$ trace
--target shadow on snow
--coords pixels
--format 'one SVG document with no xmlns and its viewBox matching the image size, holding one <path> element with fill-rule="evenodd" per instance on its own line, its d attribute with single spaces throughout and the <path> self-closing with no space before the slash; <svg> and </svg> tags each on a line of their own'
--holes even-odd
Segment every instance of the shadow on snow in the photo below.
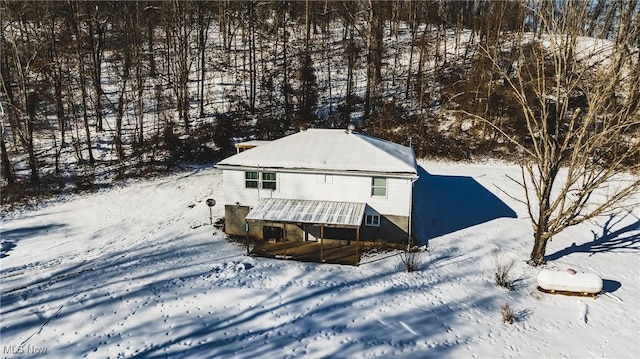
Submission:
<svg viewBox="0 0 640 359">
<path fill-rule="evenodd" d="M 10 251 L 16 246 L 18 241 L 24 239 L 34 236 L 40 236 L 47 232 L 67 226 L 64 224 L 46 224 L 48 225 L 43 225 L 0 231 L 1 247 L 0 258 L 4 258 L 8 256 Z"/>
<path fill-rule="evenodd" d="M 427 172 L 422 166 L 418 166 L 419 179 L 414 183 L 413 208 L 413 232 L 420 244 L 424 244 L 430 239 L 500 218 L 517 218 L 516 212 L 496 196 L 471 177 L 466 176 L 434 175 Z"/>
<path fill-rule="evenodd" d="M 640 250 L 640 219 L 636 218 L 635 222 L 617 230 L 612 229 L 631 213 L 626 216 L 621 216 L 611 215 L 602 227 L 602 233 L 599 234 L 592 231 L 594 240 L 578 245 L 574 242 L 569 246 L 545 257 L 546 261 L 555 260 L 573 253 L 589 253 L 589 256 L 599 253 L 610 252 L 630 252 Z"/>
<path fill-rule="evenodd" d="M 494 305 L 498 298 L 488 294 L 467 299 L 462 303 L 446 302 L 437 300 L 404 302 L 408 295 L 431 291 L 447 284 L 449 279 L 440 277 L 417 287 L 411 283 L 388 283 L 388 278 L 398 272 L 380 272 L 367 278 L 342 281 L 326 287 L 291 288 L 287 286 L 273 292 L 256 305 L 246 306 L 238 314 L 230 313 L 224 316 L 207 318 L 198 323 L 185 323 L 182 328 L 174 328 L 184 334 L 171 337 L 134 355 L 134 358 L 188 357 L 204 353 L 210 357 L 266 357 L 281 356 L 304 357 L 358 357 L 366 353 L 389 354 L 400 347 L 404 353 L 419 352 L 423 358 L 428 345 L 429 357 L 438 357 L 448 354 L 474 339 L 463 333 L 459 334 L 457 341 L 439 342 L 443 334 L 468 319 L 460 314 L 460 308 L 478 307 L 482 308 Z M 392 314 L 386 315 L 377 301 L 378 296 L 399 298 Z M 313 282 L 313 273 L 308 272 L 303 275 Z M 361 318 L 352 313 L 363 313 Z M 464 277 L 470 273 L 459 273 Z"/>
<path fill-rule="evenodd" d="M 328 270 L 325 265 L 305 265 L 293 280 L 274 287 L 249 289 L 257 296 L 248 304 L 226 303 L 225 292 L 254 286 L 244 273 L 236 277 L 219 279 L 211 269 L 218 261 L 245 260 L 240 248 L 235 256 L 222 258 L 217 254 L 226 241 L 190 241 L 187 237 L 157 239 L 151 243 L 105 254 L 88 262 L 77 263 L 54 273 L 44 283 L 36 279 L 3 295 L 3 336 L 29 344 L 47 327 L 62 322 L 82 320 L 99 330 L 49 349 L 78 357 L 92 353 L 98 355 L 129 347 L 129 354 L 138 358 L 224 356 L 234 355 L 253 357 L 279 355 L 305 356 L 317 354 L 324 356 L 356 357 L 365 352 L 383 354 L 402 348 L 403 353 L 420 352 L 435 356 L 448 355 L 474 340 L 467 332 L 460 332 L 453 341 L 446 341 L 447 333 L 468 320 L 463 314 L 466 308 L 494 308 L 498 298 L 492 292 L 450 301 L 439 295 L 439 291 L 449 287 L 451 282 L 465 280 L 479 273 L 459 271 L 452 276 L 433 275 L 425 268 L 422 279 L 402 273 L 399 267 L 364 275 L 359 268 L 331 266 L 332 274 L 322 274 L 322 281 L 317 281 L 317 274 Z M 246 259 L 256 263 L 244 267 L 247 276 L 257 270 L 273 276 L 290 264 L 280 261 Z M 443 254 L 430 255 L 424 267 L 433 268 L 455 255 L 455 249 Z M 209 307 L 196 308 L 189 302 L 197 296 L 210 298 L 196 303 Z M 152 342 L 138 343 L 134 333 L 143 333 Z M 185 309 L 178 312 L 170 311 L 177 305 Z M 163 308 L 169 311 L 162 315 Z"/>
</svg>

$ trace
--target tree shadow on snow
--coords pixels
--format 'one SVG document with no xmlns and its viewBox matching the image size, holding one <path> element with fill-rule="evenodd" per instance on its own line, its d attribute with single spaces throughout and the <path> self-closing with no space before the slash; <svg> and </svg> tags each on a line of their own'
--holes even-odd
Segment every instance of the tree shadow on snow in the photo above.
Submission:
<svg viewBox="0 0 640 359">
<path fill-rule="evenodd" d="M 33 236 L 41 235 L 47 232 L 55 230 L 67 226 L 64 224 L 50 224 L 46 225 L 43 225 L 6 230 L 0 232 L 1 244 L 0 258 L 4 258 L 9 256 L 9 252 L 15 248 L 19 240 L 26 239 Z"/>
<path fill-rule="evenodd" d="M 360 278 L 332 283 L 334 285 L 291 289 L 281 288 L 265 298 L 257 305 L 249 305 L 238 313 L 225 313 L 218 317 L 211 315 L 196 323 L 185 322 L 182 327 L 173 329 L 184 334 L 166 339 L 135 354 L 133 358 L 185 357 L 202 353 L 212 357 L 268 357 L 285 356 L 358 357 L 366 353 L 380 353 L 397 348 L 404 348 L 405 352 L 418 356 L 424 355 L 425 350 L 420 343 L 435 342 L 428 350 L 433 357 L 451 356 L 452 352 L 471 340 L 467 334 L 462 332 L 457 336 L 457 341 L 438 344 L 443 332 L 459 325 L 468 319 L 461 317 L 461 312 L 473 308 L 486 308 L 496 305 L 497 298 L 490 294 L 481 294 L 467 299 L 460 303 L 439 301 L 437 295 L 430 300 L 412 302 L 408 307 L 387 313 L 378 306 L 375 300 L 378 296 L 397 297 L 411 296 L 412 291 L 438 290 L 450 283 L 451 278 L 438 278 L 417 288 L 400 284 L 389 284 L 389 277 L 394 275 L 395 269 L 388 272 L 383 271 L 368 277 L 364 281 Z M 317 341 L 324 342 L 326 346 L 318 353 L 319 348 L 313 343 Z M 314 273 L 304 273 L 299 279 L 304 283 L 306 276 L 313 277 Z M 276 319 L 283 315 L 289 318 L 278 323 Z M 371 289 L 380 288 L 384 285 L 384 290 L 371 293 Z M 348 338 L 336 345 L 340 336 Z M 472 273 L 457 273 L 463 278 Z M 353 315 L 355 311 L 363 316 Z"/>
<path fill-rule="evenodd" d="M 437 275 L 419 280 L 408 279 L 394 267 L 360 276 L 357 269 L 319 265 L 303 266 L 292 284 L 275 282 L 275 287 L 241 283 L 278 276 L 278 268 L 287 269 L 280 261 L 252 260 L 242 269 L 263 271 L 267 275 L 218 277 L 217 265 L 231 260 L 244 261 L 241 250 L 228 257 L 219 255 L 226 242 L 192 238 L 188 233 L 183 236 L 170 236 L 104 253 L 90 260 L 72 262 L 41 277 L 26 273 L 19 287 L 2 292 L 3 336 L 15 341 L 35 345 L 39 343 L 35 334 L 59 328 L 70 321 L 85 320 L 90 328 L 79 334 L 85 334 L 84 339 L 51 344 L 50 351 L 77 357 L 117 352 L 135 358 L 187 357 L 256 357 L 293 356 L 358 357 L 365 353 L 381 353 L 403 349 L 407 355 L 421 356 L 426 352 L 435 357 L 453 356 L 474 340 L 469 330 L 446 334 L 454 328 L 461 328 L 479 312 L 496 307 L 499 299 L 487 283 L 476 283 L 478 295 L 453 299 L 447 295 L 452 283 L 466 283 L 479 275 L 481 268 L 463 268 L 447 275 Z M 234 291 L 245 286 L 261 300 L 235 305 L 225 295 L 227 289 Z M 460 253 L 455 247 L 440 255 L 429 255 L 424 269 L 445 265 Z M 143 333 L 150 342 L 135 344 L 126 333 Z M 388 310 L 393 302 L 399 307 Z"/>
<path fill-rule="evenodd" d="M 427 172 L 422 166 L 418 166 L 419 179 L 415 182 L 413 192 L 413 209 L 412 218 L 414 235 L 420 243 L 424 244 L 430 239 L 500 218 L 517 218 L 517 213 L 495 195 L 480 184 L 474 178 L 466 176 L 434 175 Z"/>
<path fill-rule="evenodd" d="M 640 250 L 640 218 L 633 223 L 617 230 L 613 230 L 614 226 L 619 223 L 630 214 L 620 217 L 621 216 L 611 215 L 602 227 L 602 233 L 598 234 L 592 230 L 593 240 L 579 245 L 574 242 L 569 246 L 545 257 L 546 261 L 555 260 L 573 253 L 589 253 L 589 256 L 599 253 L 610 252 L 630 252 Z"/>
</svg>

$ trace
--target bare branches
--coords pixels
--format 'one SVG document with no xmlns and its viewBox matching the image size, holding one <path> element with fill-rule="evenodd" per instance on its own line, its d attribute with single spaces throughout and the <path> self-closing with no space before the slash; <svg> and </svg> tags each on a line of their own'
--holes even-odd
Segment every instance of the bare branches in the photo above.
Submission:
<svg viewBox="0 0 640 359">
<path fill-rule="evenodd" d="M 541 29 L 534 37 L 523 32 L 511 37 L 515 51 L 510 59 L 489 48 L 480 48 L 520 109 L 526 135 L 510 132 L 497 119 L 463 112 L 468 116 L 485 122 L 519 148 L 526 157 L 522 162 L 522 176 L 520 184 L 524 191 L 527 205 L 535 232 L 535 243 L 531 261 L 535 264 L 543 263 L 546 241 L 568 227 L 615 210 L 623 200 L 640 190 L 640 181 L 637 176 L 640 171 L 640 142 L 637 137 L 640 120 L 638 58 L 630 55 L 637 53 L 638 21 L 637 6 L 614 7 L 608 11 L 619 11 L 618 35 L 604 54 L 595 46 L 584 46 L 583 25 L 589 14 L 585 7 L 566 2 L 548 14 L 545 9 L 530 9 Z M 627 176 L 623 172 L 636 173 Z M 505 61 L 512 61 L 505 67 Z"/>
</svg>

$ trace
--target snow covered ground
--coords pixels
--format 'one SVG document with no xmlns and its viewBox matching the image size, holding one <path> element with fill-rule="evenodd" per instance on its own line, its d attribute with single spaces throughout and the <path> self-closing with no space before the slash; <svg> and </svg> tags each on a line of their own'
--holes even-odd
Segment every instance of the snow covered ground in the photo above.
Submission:
<svg viewBox="0 0 640 359">
<path fill-rule="evenodd" d="M 7 213 L 1 220 L 1 337 L 3 358 L 37 354 L 58 358 L 177 357 L 317 358 L 322 357 L 492 357 L 588 357 L 629 358 L 640 357 L 640 208 L 632 207 L 616 216 L 574 227 L 557 236 L 548 248 L 549 269 L 572 268 L 579 272 L 595 272 L 604 279 L 604 288 L 616 297 L 581 298 L 542 294 L 535 289 L 536 269 L 524 264 L 531 247 L 532 230 L 524 206 L 501 191 L 518 196 L 518 187 L 505 176 L 518 177 L 519 167 L 499 162 L 468 164 L 422 162 L 445 204 L 431 203 L 421 221 L 425 232 L 434 235 L 428 252 L 421 252 L 422 265 L 416 273 L 405 273 L 396 252 L 366 257 L 359 267 L 307 263 L 246 257 L 243 248 L 226 240 L 226 236 L 210 225 L 206 198 L 222 199 L 221 172 L 208 166 L 153 180 L 135 180 L 91 195 L 70 197 L 29 211 Z M 517 259 L 513 274 L 520 279 L 512 292 L 494 285 L 491 254 L 496 248 L 504 259 Z M 501 323 L 500 307 L 507 302 L 517 313 L 514 325 Z M 495 215 L 481 216 L 489 199 Z M 214 219 L 224 215 L 220 205 L 213 208 Z M 468 191 L 445 192 L 457 186 Z"/>
</svg>

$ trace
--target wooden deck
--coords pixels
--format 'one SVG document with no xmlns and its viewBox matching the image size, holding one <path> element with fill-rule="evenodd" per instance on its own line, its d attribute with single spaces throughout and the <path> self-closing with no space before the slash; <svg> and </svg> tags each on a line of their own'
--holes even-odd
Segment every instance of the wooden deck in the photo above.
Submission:
<svg viewBox="0 0 640 359">
<path fill-rule="evenodd" d="M 320 242 L 302 242 L 292 241 L 272 243 L 260 241 L 256 243 L 252 252 L 255 256 L 270 258 L 290 259 L 299 261 L 337 264 L 356 265 L 359 263 L 359 256 L 362 251 L 362 245 L 357 252 L 356 244 L 346 244 L 324 243 L 322 248 Z"/>
</svg>

